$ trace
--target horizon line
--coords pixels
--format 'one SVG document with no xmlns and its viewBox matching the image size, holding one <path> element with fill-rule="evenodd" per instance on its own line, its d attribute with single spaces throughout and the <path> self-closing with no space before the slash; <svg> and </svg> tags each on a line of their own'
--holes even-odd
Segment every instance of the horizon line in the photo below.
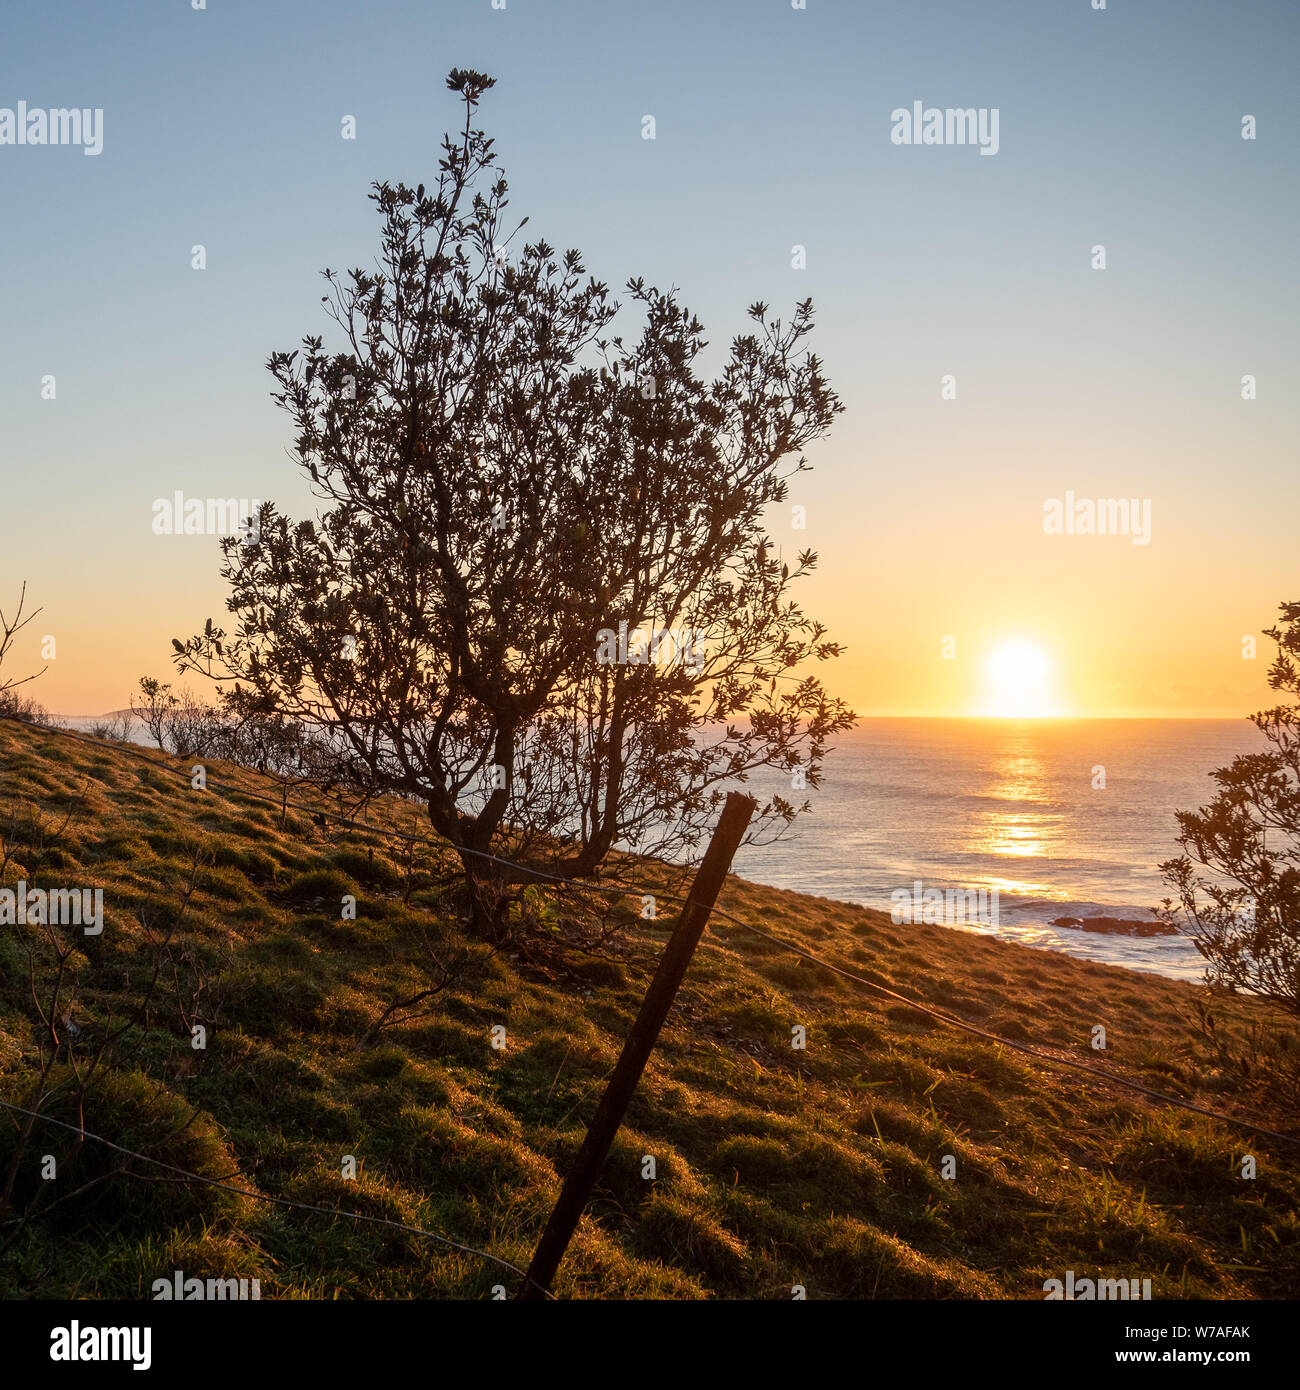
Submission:
<svg viewBox="0 0 1300 1390">
<path fill-rule="evenodd" d="M 927 719 L 972 722 L 1024 723 L 1052 723 L 1106 720 L 1123 721 L 1217 721 L 1230 722 L 1240 720 L 1251 721 L 1253 714 L 1100 714 L 1090 713 L 1047 715 L 1026 715 L 890 713 L 886 714 L 861 714 L 855 716 L 857 723 L 869 720 L 908 720 Z M 97 713 L 69 713 L 58 711 L 47 711 L 50 719 L 98 719 L 133 713 L 129 705 Z M 718 720 L 712 722 L 725 723 L 730 721 Z"/>
</svg>

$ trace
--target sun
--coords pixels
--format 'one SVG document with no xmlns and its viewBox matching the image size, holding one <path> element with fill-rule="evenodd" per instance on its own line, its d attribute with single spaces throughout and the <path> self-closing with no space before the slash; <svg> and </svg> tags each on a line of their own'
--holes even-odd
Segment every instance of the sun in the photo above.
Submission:
<svg viewBox="0 0 1300 1390">
<path fill-rule="evenodd" d="M 994 717 L 1017 718 L 1033 718 L 1050 717 L 1057 713 L 1052 692 L 1052 664 L 1046 652 L 1031 641 L 1016 638 L 1003 641 L 991 651 L 985 663 L 985 713 Z"/>
</svg>

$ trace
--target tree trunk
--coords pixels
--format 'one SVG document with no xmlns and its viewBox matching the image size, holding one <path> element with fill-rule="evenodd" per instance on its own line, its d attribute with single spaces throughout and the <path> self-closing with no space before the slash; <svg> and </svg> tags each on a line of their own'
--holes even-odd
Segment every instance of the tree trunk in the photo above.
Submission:
<svg viewBox="0 0 1300 1390">
<path fill-rule="evenodd" d="M 492 944 L 500 944 L 508 937 L 508 929 L 505 921 L 500 882 L 491 865 L 464 849 L 457 847 L 464 871 L 467 890 L 471 930 L 475 935 Z"/>
</svg>

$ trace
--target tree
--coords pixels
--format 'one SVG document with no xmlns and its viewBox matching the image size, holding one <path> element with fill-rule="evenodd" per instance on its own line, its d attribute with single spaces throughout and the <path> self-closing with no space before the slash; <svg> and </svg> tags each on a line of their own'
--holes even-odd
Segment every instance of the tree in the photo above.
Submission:
<svg viewBox="0 0 1300 1390">
<path fill-rule="evenodd" d="M 130 706 L 133 715 L 138 718 L 158 748 L 167 752 L 167 734 L 172 713 L 179 702 L 170 685 L 151 677 L 142 677 L 139 681 L 139 695 L 131 697 Z"/>
<path fill-rule="evenodd" d="M 138 718 L 159 749 L 177 756 L 222 756 L 231 752 L 232 734 L 220 708 L 204 703 L 187 690 L 176 693 L 171 686 L 152 677 L 142 677 L 139 681 L 139 695 L 131 698 L 130 707 L 132 715 Z"/>
<path fill-rule="evenodd" d="M 329 736 L 359 783 L 421 800 L 433 827 L 460 852 L 478 922 L 495 936 L 503 886 L 513 875 L 481 857 L 508 846 L 509 858 L 570 876 L 595 873 L 616 846 L 680 858 L 697 846 L 731 782 L 762 766 L 789 771 L 794 785 L 816 787 L 827 740 L 854 720 L 806 668 L 840 650 L 786 593 L 817 564 L 811 550 L 784 561 L 765 530 L 764 515 L 788 498 L 788 477 L 809 467 L 801 450 L 824 434 L 842 407 L 803 341 L 813 326 L 811 302 L 800 303 L 787 326 L 753 304 L 755 330 L 737 337 L 717 378 L 697 376 L 704 329 L 672 292 L 628 282 L 635 338 L 613 332 L 620 307 L 572 249 L 560 256 L 542 239 L 514 248 L 522 223 L 505 231 L 506 182 L 473 113 L 493 78 L 454 69 L 446 83 L 465 104 L 461 134 L 445 137 L 436 188 L 372 185 L 383 233 L 377 270 L 325 271 L 327 314 L 343 334 L 343 350 L 328 352 L 319 336 L 269 358 L 278 402 L 296 425 L 295 456 L 328 509 L 295 523 L 267 503 L 249 537 L 223 542 L 234 634 L 216 628 L 176 645 L 179 669 L 200 671 Z M 772 796 L 757 819 L 759 834 L 779 834 L 807 804 Z"/>
<path fill-rule="evenodd" d="M 276 782 L 280 793 L 282 829 L 286 824 L 290 793 L 296 787 L 309 785 L 327 793 L 346 781 L 333 747 L 326 740 L 299 722 L 287 718 L 273 707 L 261 709 L 253 692 L 241 688 L 238 696 L 226 701 L 223 735 L 218 744 L 219 750 L 236 761 L 256 769 Z"/>
<path fill-rule="evenodd" d="M 15 694 L 18 688 L 35 679 L 45 671 L 43 667 L 39 672 L 20 678 L 0 676 L 0 715 L 40 723 L 45 717 L 41 707 Z M 0 609 L 0 667 L 2 667 L 17 634 L 40 614 L 39 607 L 24 617 L 23 612 L 26 601 L 26 582 L 21 587 L 15 611 L 11 619 Z"/>
<path fill-rule="evenodd" d="M 1280 647 L 1269 673 L 1269 687 L 1293 699 L 1250 716 L 1272 749 L 1242 756 L 1212 774 L 1219 787 L 1213 801 L 1195 812 L 1177 812 L 1183 855 L 1160 866 L 1176 898 L 1165 898 L 1160 917 L 1188 933 L 1208 963 L 1207 978 L 1216 984 L 1258 995 L 1291 1014 L 1300 1014 L 1300 666 L 1300 603 L 1282 603 L 1280 625 L 1265 631 Z"/>
</svg>

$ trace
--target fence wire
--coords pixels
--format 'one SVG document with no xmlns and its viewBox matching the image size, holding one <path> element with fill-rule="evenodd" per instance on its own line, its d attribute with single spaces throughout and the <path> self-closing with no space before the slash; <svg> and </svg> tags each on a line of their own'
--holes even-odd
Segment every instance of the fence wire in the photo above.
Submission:
<svg viewBox="0 0 1300 1390">
<path fill-rule="evenodd" d="M 962 1018 L 891 989 L 826 960 L 815 953 L 758 927 L 715 905 L 712 914 L 761 939 L 878 995 L 902 1004 L 945 1025 L 1052 1066 L 1084 1074 L 1104 1085 L 1124 1089 L 1156 1102 L 1249 1131 L 1287 1145 L 1300 1147 L 1300 1138 L 1279 1132 L 1259 1123 L 1196 1104 L 1087 1063 L 1053 1054 L 982 1028 Z M 416 835 L 350 817 L 333 815 L 333 823 L 379 836 L 426 844 L 509 868 L 528 875 L 530 879 L 570 887 L 578 891 L 605 896 L 651 896 L 684 905 L 688 895 L 666 892 L 648 885 L 599 884 L 552 874 L 487 852 L 463 848 L 436 837 Z M 68 729 L 38 725 L 0 714 L 0 719 L 93 746 L 126 753 L 190 784 L 185 771 L 169 767 L 143 749 L 89 737 Z M 268 796 L 231 784 L 219 784 L 207 779 L 208 788 L 308 814 L 319 814 L 319 808 Z"/>
</svg>

